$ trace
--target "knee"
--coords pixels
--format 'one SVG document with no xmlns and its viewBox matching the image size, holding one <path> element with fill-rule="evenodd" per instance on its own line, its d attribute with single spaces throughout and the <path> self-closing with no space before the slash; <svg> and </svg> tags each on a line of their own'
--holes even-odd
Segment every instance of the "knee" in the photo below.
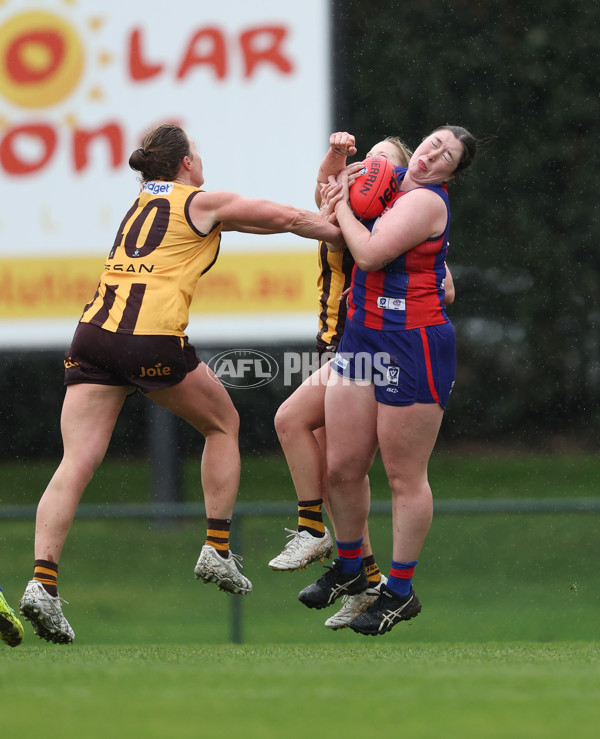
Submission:
<svg viewBox="0 0 600 739">
<path fill-rule="evenodd" d="M 52 483 L 61 487 L 65 486 L 83 490 L 92 479 L 95 473 L 102 461 L 104 455 L 96 454 L 79 454 L 76 456 L 65 454 L 62 459 L 52 479 Z"/>
<path fill-rule="evenodd" d="M 363 465 L 360 460 L 342 455 L 330 454 L 328 451 L 326 464 L 327 470 L 327 481 L 328 487 L 336 487 L 347 484 L 355 484 L 364 479 L 368 471 L 368 466 Z"/>
<path fill-rule="evenodd" d="M 431 495 L 431 491 L 426 474 L 415 474 L 411 476 L 399 472 L 395 472 L 387 475 L 392 497 L 409 499 L 407 498 L 418 497 L 424 495 Z"/>
<path fill-rule="evenodd" d="M 275 415 L 274 424 L 277 435 L 280 440 L 285 437 L 293 433 L 295 429 L 299 426 L 297 418 L 288 405 L 285 403 L 279 407 Z"/>
<path fill-rule="evenodd" d="M 240 419 L 237 411 L 232 404 L 225 413 L 221 413 L 217 416 L 205 420 L 201 423 L 196 425 L 197 430 L 206 438 L 212 435 L 225 435 L 238 439 L 240 424 Z"/>
<path fill-rule="evenodd" d="M 239 433 L 240 423 L 240 419 L 238 411 L 232 406 L 228 415 L 224 425 L 225 427 L 225 431 L 236 436 L 237 437 Z"/>
</svg>

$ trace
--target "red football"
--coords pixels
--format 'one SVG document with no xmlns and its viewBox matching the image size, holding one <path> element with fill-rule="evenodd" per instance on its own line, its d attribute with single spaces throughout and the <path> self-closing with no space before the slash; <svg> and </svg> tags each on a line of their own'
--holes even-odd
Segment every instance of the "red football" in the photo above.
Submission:
<svg viewBox="0 0 600 739">
<path fill-rule="evenodd" d="M 370 157 L 364 160 L 365 170 L 353 183 L 349 192 L 349 198 L 351 207 L 356 216 L 363 219 L 373 219 L 378 217 L 389 204 L 398 191 L 399 185 L 395 173 L 395 167 L 386 157 Z"/>
</svg>

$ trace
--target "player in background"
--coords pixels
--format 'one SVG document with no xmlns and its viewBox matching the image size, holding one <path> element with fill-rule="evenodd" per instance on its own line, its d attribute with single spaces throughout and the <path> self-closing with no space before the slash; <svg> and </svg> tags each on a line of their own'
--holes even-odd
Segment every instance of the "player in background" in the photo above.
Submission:
<svg viewBox="0 0 600 739">
<path fill-rule="evenodd" d="M 39 502 L 36 521 L 34 574 L 20 602 L 21 611 L 39 637 L 57 643 L 71 643 L 75 635 L 62 610 L 57 580 L 60 555 L 82 494 L 105 455 L 117 419 L 127 396 L 138 389 L 153 401 L 189 422 L 205 439 L 201 472 L 207 520 L 206 539 L 194 571 L 196 577 L 232 593 L 250 593 L 253 584 L 239 571 L 240 558 L 229 551 L 229 532 L 240 479 L 240 459 L 238 441 L 239 417 L 227 391 L 211 370 L 199 361 L 186 336 L 190 304 L 198 281 L 214 264 L 218 255 L 222 231 L 256 227 L 343 244 L 340 230 L 321 215 L 264 200 L 250 199 L 226 191 L 206 192 L 201 189 L 204 182 L 202 161 L 193 142 L 179 126 L 164 123 L 149 132 L 129 159 L 130 167 L 141 174 L 142 188 L 121 223 L 95 294 L 85 307 L 64 361 L 66 392 L 60 421 L 65 455 Z"/>
<path fill-rule="evenodd" d="M 9 646 L 15 647 L 22 643 L 24 636 L 24 632 L 22 624 L 15 614 L 14 610 L 8 605 L 0 586 L 0 639 Z"/>
<path fill-rule="evenodd" d="M 298 522 L 296 530 L 286 528 L 290 539 L 280 554 L 269 562 L 269 568 L 278 571 L 299 570 L 318 560 L 322 561 L 332 553 L 333 541 L 323 519 L 323 507 L 327 508 L 327 491 L 325 421 L 324 400 L 330 369 L 329 361 L 334 356 L 343 333 L 346 316 L 346 293 L 350 285 L 354 262 L 350 250 L 329 251 L 325 242 L 319 242 L 319 305 L 317 351 L 321 360 L 321 368 L 303 382 L 278 410 L 275 420 L 275 427 L 288 464 L 298 499 Z M 385 582 L 375 560 L 370 543 L 368 527 L 365 523 L 362 556 L 369 582 L 368 591 L 344 596 L 341 609 L 324 623 L 331 629 L 343 628 L 377 598 L 380 582 Z M 320 164 L 315 193 L 316 205 L 321 207 L 321 191 L 331 175 L 336 175 L 346 167 L 347 157 L 356 155 L 355 137 L 347 132 L 331 133 L 329 150 Z M 365 157 L 386 157 L 396 166 L 406 166 L 412 153 L 398 137 L 388 137 L 373 146 Z M 446 302 L 452 302 L 455 293 L 449 271 L 446 282 Z M 360 170 L 360 164 L 354 168 Z"/>
<path fill-rule="evenodd" d="M 427 477 L 427 466 L 454 381 L 456 366 L 455 337 L 443 303 L 450 215 L 447 182 L 471 165 L 478 142 L 462 127 L 442 126 L 424 139 L 412 155 L 407 167 L 399 171 L 400 189 L 397 197 L 370 230 L 356 218 L 349 205 L 349 170 L 343 170 L 326 193 L 356 264 L 353 274 L 345 330 L 335 358 L 325 396 L 327 445 L 328 505 L 335 525 L 337 557 L 327 573 L 299 593 L 299 600 L 309 607 L 321 609 L 342 596 L 364 593 L 370 585 L 362 559 L 363 536 L 369 510 L 368 472 L 379 447 L 392 495 L 393 550 L 389 580 L 380 586 L 378 598 L 347 625 L 362 634 L 383 634 L 400 621 L 417 616 L 422 607 L 412 587 L 412 575 L 432 518 L 432 496 Z M 371 366 L 353 360 L 358 355 L 371 357 Z M 333 382 L 339 373 L 347 382 Z"/>
</svg>

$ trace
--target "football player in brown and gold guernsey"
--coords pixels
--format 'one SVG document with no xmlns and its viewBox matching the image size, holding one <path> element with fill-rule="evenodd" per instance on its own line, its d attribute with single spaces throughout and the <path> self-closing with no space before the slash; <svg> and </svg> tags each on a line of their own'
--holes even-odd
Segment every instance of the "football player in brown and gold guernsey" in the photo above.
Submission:
<svg viewBox="0 0 600 739">
<path fill-rule="evenodd" d="M 290 232 L 303 237 L 343 244 L 340 229 L 317 213 L 224 191 L 204 192 L 203 165 L 194 143 L 178 125 L 162 124 L 150 131 L 129 158 L 130 167 L 141 174 L 141 190 L 122 220 L 95 294 L 86 306 L 64 360 L 66 392 L 61 419 L 64 455 L 37 508 L 34 574 L 20 602 L 21 611 L 39 637 L 55 643 L 71 643 L 75 635 L 63 613 L 57 585 L 58 562 L 82 493 L 105 455 L 117 419 L 126 397 L 137 389 L 153 401 L 189 422 L 205 439 L 202 461 L 202 483 L 207 520 L 207 538 L 194 571 L 196 577 L 232 593 L 250 593 L 253 584 L 240 572 L 240 558 L 229 551 L 229 531 L 241 475 L 238 441 L 239 417 L 227 391 L 208 367 L 199 361 L 185 334 L 190 304 L 197 282 L 217 260 L 222 231 Z"/>
</svg>

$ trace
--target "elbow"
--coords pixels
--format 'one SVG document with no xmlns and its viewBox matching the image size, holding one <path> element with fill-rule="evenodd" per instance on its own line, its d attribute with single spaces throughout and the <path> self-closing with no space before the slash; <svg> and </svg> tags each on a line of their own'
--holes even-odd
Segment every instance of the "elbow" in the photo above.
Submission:
<svg viewBox="0 0 600 739">
<path fill-rule="evenodd" d="M 453 290 L 449 290 L 445 292 L 443 304 L 446 306 L 450 305 L 454 302 L 455 298 L 455 291 Z"/>
<path fill-rule="evenodd" d="M 355 244 L 353 249 L 352 243 L 350 246 L 355 262 L 360 269 L 365 272 L 371 272 L 381 270 L 394 261 L 396 255 L 390 256 L 388 251 L 381 250 L 374 245 L 368 242 Z"/>
<path fill-rule="evenodd" d="M 354 260 L 357 266 L 364 272 L 369 272 L 378 270 L 383 268 L 384 264 L 375 261 L 371 258 L 365 257 L 358 258 L 354 255 Z"/>
</svg>

